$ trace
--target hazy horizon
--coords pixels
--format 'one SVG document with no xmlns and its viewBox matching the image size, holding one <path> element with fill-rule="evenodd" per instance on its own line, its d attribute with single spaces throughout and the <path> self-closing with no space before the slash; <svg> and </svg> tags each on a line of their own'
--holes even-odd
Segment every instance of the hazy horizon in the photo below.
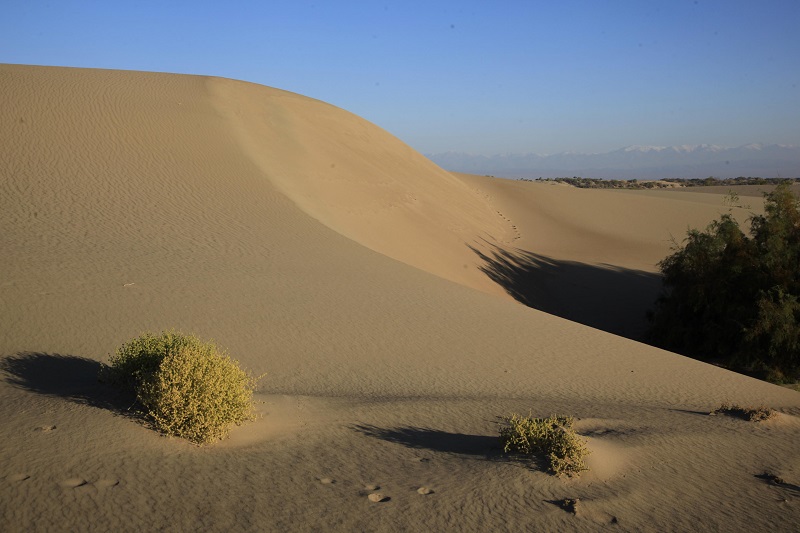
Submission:
<svg viewBox="0 0 800 533">
<path fill-rule="evenodd" d="M 653 180 L 671 178 L 703 179 L 711 176 L 723 179 L 742 177 L 781 178 L 800 178 L 800 146 L 749 144 L 736 147 L 725 147 L 717 145 L 684 145 L 668 147 L 632 146 L 601 153 L 591 153 L 565 152 L 556 154 L 512 153 L 483 155 L 460 152 L 429 153 L 425 155 L 443 168 L 451 171 L 511 178 L 548 178 L 580 176 L 585 178 Z"/>
<path fill-rule="evenodd" d="M 696 148 L 709 147 L 723 150 L 727 150 L 751 147 L 764 147 L 777 146 L 787 148 L 800 148 L 800 145 L 775 143 L 771 144 L 753 142 L 734 146 L 726 145 L 719 145 L 707 143 L 672 145 L 668 146 L 664 145 L 640 145 L 636 144 L 623 146 L 608 150 L 591 152 L 587 151 L 567 150 L 563 151 L 546 153 L 531 151 L 520 151 L 514 152 L 510 151 L 493 153 L 455 150 L 443 152 L 427 152 L 426 155 L 440 155 L 450 153 L 454 153 L 479 157 L 490 157 L 514 155 L 533 155 L 541 157 L 545 157 L 565 155 L 602 155 L 616 152 L 640 150 L 641 151 L 657 151 L 683 148 L 690 151 Z"/>
<path fill-rule="evenodd" d="M 733 147 L 751 143 L 800 145 L 800 69 L 800 34 L 794 30 L 800 15 L 800 3 L 787 1 L 690 1 L 641 3 L 632 1 L 486 4 L 481 2 L 401 3 L 376 5 L 365 1 L 340 4 L 283 2 L 273 3 L 246 2 L 224 8 L 210 2 L 172 3 L 167 5 L 61 2 L 49 5 L 15 1 L 6 6 L 0 25 L 0 62 L 12 63 L 188 73 L 234 78 L 292 91 L 337 105 L 379 125 L 423 153 L 603 153 L 634 145 L 714 144 Z"/>
</svg>

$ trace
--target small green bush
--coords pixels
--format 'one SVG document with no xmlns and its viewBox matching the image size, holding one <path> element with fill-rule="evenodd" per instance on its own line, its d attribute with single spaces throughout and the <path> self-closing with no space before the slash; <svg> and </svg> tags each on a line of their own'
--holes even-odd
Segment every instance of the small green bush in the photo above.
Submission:
<svg viewBox="0 0 800 533">
<path fill-rule="evenodd" d="M 172 331 L 165 331 L 157 335 L 147 332 L 123 344 L 115 353 L 109 357 L 110 366 L 104 365 L 100 371 L 100 380 L 112 383 L 130 391 L 136 392 L 143 381 L 157 372 L 161 363 L 166 356 L 188 346 L 197 347 L 205 344 L 195 337 Z"/>
<path fill-rule="evenodd" d="M 110 365 L 101 368 L 101 378 L 135 392 L 145 417 L 152 422 L 156 429 L 170 435 L 181 437 L 197 444 L 209 443 L 226 437 L 232 425 L 254 419 L 252 395 L 256 380 L 240 368 L 238 363 L 219 350 L 213 343 L 204 342 L 193 336 L 170 331 L 156 335 L 146 333 L 122 345 L 110 358 Z"/>
<path fill-rule="evenodd" d="M 505 452 L 514 452 L 526 455 L 544 454 L 548 460 L 550 469 L 558 476 L 564 475 L 571 477 L 588 469 L 584 461 L 585 456 L 590 453 L 582 439 L 575 432 L 573 428 L 574 418 L 562 416 L 553 416 L 546 418 L 540 418 L 522 417 L 513 413 L 510 417 L 501 418 L 507 425 L 500 428 L 500 440 Z"/>
</svg>

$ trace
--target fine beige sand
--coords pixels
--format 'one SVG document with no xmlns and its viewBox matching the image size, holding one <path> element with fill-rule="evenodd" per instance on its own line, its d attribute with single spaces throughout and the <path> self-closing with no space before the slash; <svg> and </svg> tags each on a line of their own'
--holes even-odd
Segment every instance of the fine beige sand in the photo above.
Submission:
<svg viewBox="0 0 800 533">
<path fill-rule="evenodd" d="M 703 227 L 727 210 L 722 195 L 687 191 L 602 191 L 452 174 L 439 168 L 385 131 L 343 110 L 284 91 L 226 79 L 153 73 L 0 65 L 0 528 L 4 531 L 459 531 L 793 531 L 800 521 L 800 394 L 641 344 L 645 313 L 658 289 L 657 264 L 689 227 Z M 136 422 L 96 375 L 99 365 L 123 342 L 141 333 L 172 328 L 213 339 L 254 374 L 267 373 L 257 395 L 260 420 L 237 427 L 227 441 L 203 448 L 159 435 Z M 590 472 L 565 480 L 505 458 L 498 448 L 496 417 L 515 411 L 542 417 L 555 413 L 578 416 L 577 430 L 588 439 Z M 724 401 L 773 407 L 779 417 L 759 424 L 707 413 Z M 749 209 L 730 208 L 741 221 L 763 208 L 759 197 L 748 197 Z M 557 504 L 566 498 L 581 500 L 574 515 Z"/>
</svg>

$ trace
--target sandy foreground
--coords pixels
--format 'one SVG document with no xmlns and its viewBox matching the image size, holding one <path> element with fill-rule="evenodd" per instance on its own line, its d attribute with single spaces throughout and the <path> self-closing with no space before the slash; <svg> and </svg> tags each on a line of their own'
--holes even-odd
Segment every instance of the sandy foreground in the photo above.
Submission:
<svg viewBox="0 0 800 533">
<path fill-rule="evenodd" d="M 447 173 L 380 128 L 336 107 L 283 91 L 228 79 L 153 73 L 0 65 L 0 530 L 11 531 L 207 530 L 310 531 L 598 531 L 794 531 L 800 521 L 800 394 L 635 342 L 645 327 L 643 315 L 659 289 L 656 264 L 689 227 L 703 227 L 727 210 L 722 192 L 588 190 Z M 216 340 L 254 374 L 267 373 L 257 396 L 262 419 L 235 429 L 229 440 L 203 448 L 159 435 L 134 421 L 114 393 L 95 379 L 99 364 L 123 342 L 143 332 L 174 328 Z M 576 415 L 578 431 L 589 439 L 589 473 L 563 480 L 505 457 L 498 448 L 496 417 L 514 412 Z M 707 413 L 724 401 L 769 406 L 779 411 L 777 419 L 757 424 Z M 730 208 L 740 220 L 763 208 L 759 197 L 747 197 L 750 209 Z M 576 515 L 557 505 L 566 498 L 581 499 Z"/>
</svg>

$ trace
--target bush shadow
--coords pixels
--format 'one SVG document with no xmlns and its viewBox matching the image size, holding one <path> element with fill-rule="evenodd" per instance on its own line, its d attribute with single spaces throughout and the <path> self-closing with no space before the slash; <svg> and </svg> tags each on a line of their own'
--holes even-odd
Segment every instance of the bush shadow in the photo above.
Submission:
<svg viewBox="0 0 800 533">
<path fill-rule="evenodd" d="M 98 373 L 102 366 L 100 362 L 83 357 L 35 352 L 22 352 L 2 358 L 0 362 L 0 370 L 5 376 L 5 381 L 18 388 L 46 396 L 62 398 L 74 403 L 108 410 L 123 416 L 138 417 L 132 407 L 136 400 L 134 394 L 121 391 L 98 381 Z"/>
<path fill-rule="evenodd" d="M 702 411 L 685 409 L 671 408 L 669 411 L 687 414 L 705 417 L 711 416 L 711 411 Z"/>
<path fill-rule="evenodd" d="M 475 435 L 462 433 L 456 433 L 421 427 L 405 427 L 383 428 L 372 425 L 356 425 L 351 428 L 369 437 L 402 445 L 409 448 L 454 454 L 487 461 L 499 461 L 516 464 L 534 470 L 547 471 L 547 461 L 541 454 L 525 455 L 514 453 L 505 453 L 498 436 Z"/>
<path fill-rule="evenodd" d="M 787 482 L 778 476 L 767 472 L 753 476 L 764 481 L 773 486 L 776 486 L 785 489 L 791 493 L 800 496 L 800 485 L 797 485 Z"/>
<path fill-rule="evenodd" d="M 496 436 L 475 435 L 448 432 L 429 428 L 417 427 L 406 427 L 384 428 L 371 425 L 356 425 L 351 428 L 369 437 L 403 445 L 410 448 L 473 456 L 482 456 L 488 458 L 498 457 L 502 455 L 502 449 Z"/>
<path fill-rule="evenodd" d="M 575 499 L 567 498 L 566 499 L 554 500 L 542 500 L 546 503 L 548 503 L 558 507 L 564 511 L 574 515 L 577 514 L 577 508 L 579 500 Z"/>
<path fill-rule="evenodd" d="M 646 314 L 653 306 L 661 290 L 661 278 L 658 274 L 624 268 L 612 265 L 592 265 L 571 261 L 562 261 L 516 248 L 508 250 L 484 241 L 484 251 L 475 246 L 467 245 L 484 263 L 478 268 L 500 286 L 511 296 L 522 304 L 547 313 L 634 340 L 641 341 L 648 328 Z"/>
</svg>

